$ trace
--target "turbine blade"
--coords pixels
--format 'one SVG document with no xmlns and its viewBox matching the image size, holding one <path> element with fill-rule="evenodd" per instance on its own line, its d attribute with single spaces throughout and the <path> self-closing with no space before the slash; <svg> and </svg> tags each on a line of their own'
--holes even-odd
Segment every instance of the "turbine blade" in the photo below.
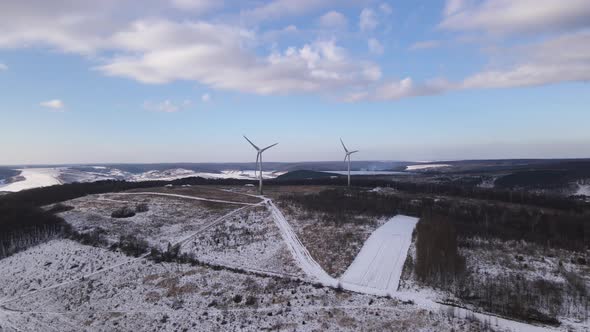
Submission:
<svg viewBox="0 0 590 332">
<path fill-rule="evenodd" d="M 347 154 L 348 152 L 348 150 L 343 142 L 341 138 L 340 139 L 341 143 L 343 147 L 346 152 Z"/>
<path fill-rule="evenodd" d="M 257 146 L 244 135 L 242 136 L 258 151 L 260 150 Z"/>
<path fill-rule="evenodd" d="M 259 159 L 260 155 L 260 153 L 257 153 L 256 160 L 255 169 L 258 168 Z"/>
<path fill-rule="evenodd" d="M 354 153 L 359 152 L 359 150 L 356 150 L 349 152 L 349 155 Z"/>
<path fill-rule="evenodd" d="M 274 144 L 273 144 L 264 148 L 260 151 L 261 153 L 270 148 L 277 145 L 278 144 L 280 143 L 276 143 Z"/>
</svg>

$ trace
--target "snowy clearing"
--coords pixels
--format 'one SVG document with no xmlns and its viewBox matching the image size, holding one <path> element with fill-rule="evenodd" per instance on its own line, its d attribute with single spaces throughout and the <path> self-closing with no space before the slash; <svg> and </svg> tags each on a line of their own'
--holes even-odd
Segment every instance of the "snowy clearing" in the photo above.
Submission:
<svg viewBox="0 0 590 332">
<path fill-rule="evenodd" d="M 263 206 L 248 209 L 229 217 L 205 231 L 201 232 L 183 245 L 182 252 L 198 257 L 200 261 L 225 266 L 291 278 L 306 279 L 307 277 L 294 261 L 286 244 L 282 241 L 281 234 L 274 222 L 270 212 Z"/>
<path fill-rule="evenodd" d="M 344 274 L 341 279 L 344 287 L 348 287 L 359 290 L 365 288 L 373 289 L 383 291 L 389 294 L 396 292 L 398 288 L 402 269 L 406 259 L 408 250 L 412 240 L 412 233 L 419 218 L 410 217 L 401 215 L 397 215 L 375 231 L 369 238 L 351 265 Z"/>
<path fill-rule="evenodd" d="M 319 288 L 312 285 L 281 278 L 262 276 L 173 263 L 157 263 L 140 259 L 122 268 L 112 269 L 65 284 L 59 288 L 51 288 L 0 304 L 0 331 L 128 331 L 210 331 L 214 330 L 245 331 L 277 330 L 333 331 L 383 330 L 402 331 L 428 330 L 435 326 L 437 331 L 466 331 L 482 329 L 481 323 L 452 317 L 445 312 L 424 310 L 414 305 L 401 303 L 397 300 L 337 291 L 327 287 Z M 48 271 L 43 275 L 50 279 L 56 269 L 63 269 L 63 274 L 74 273 L 68 260 L 75 256 L 92 258 L 80 253 L 88 251 L 80 244 L 67 245 L 69 252 L 62 251 L 61 261 L 55 261 L 50 267 L 39 264 L 29 266 L 30 271 Z M 43 256 L 42 251 L 26 251 L 14 257 Z M 36 282 L 34 273 L 23 275 L 23 282 L 28 284 Z M 5 269 L 3 259 L 0 263 L 0 275 L 4 276 L 15 271 Z M 55 241 L 50 245 L 60 251 L 64 241 Z"/>
<path fill-rule="evenodd" d="M 75 209 L 59 214 L 79 232 L 84 233 L 100 231 L 108 242 L 113 243 L 118 241 L 121 236 L 132 236 L 146 240 L 152 247 L 165 250 L 169 243 L 176 243 L 182 239 L 188 234 L 193 234 L 212 221 L 241 206 L 249 207 L 249 205 L 222 204 L 203 200 L 155 195 L 132 195 L 106 194 L 102 195 L 91 195 L 64 202 Z M 146 204 L 149 210 L 127 218 L 112 218 L 111 212 L 126 206 L 134 207 L 139 204 Z"/>
</svg>

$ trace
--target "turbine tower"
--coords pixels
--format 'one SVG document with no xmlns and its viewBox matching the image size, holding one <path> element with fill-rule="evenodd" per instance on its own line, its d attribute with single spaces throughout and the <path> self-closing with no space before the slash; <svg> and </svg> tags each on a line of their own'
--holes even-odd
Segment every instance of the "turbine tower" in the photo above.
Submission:
<svg viewBox="0 0 590 332">
<path fill-rule="evenodd" d="M 256 149 L 257 153 L 256 162 L 256 166 L 258 167 L 259 171 L 259 192 L 261 196 L 263 193 L 263 186 L 262 165 L 262 153 L 268 149 L 278 144 L 278 143 L 273 144 L 262 149 L 261 149 L 257 146 L 244 135 L 243 135 L 246 140 Z"/>
<path fill-rule="evenodd" d="M 351 154 L 358 152 L 359 152 L 359 150 L 349 151 L 343 142 L 341 138 L 340 140 L 342 145 L 345 151 L 345 156 L 344 161 L 345 163 L 348 159 L 348 186 L 349 188 L 351 183 L 350 174 L 351 160 L 350 158 Z"/>
</svg>

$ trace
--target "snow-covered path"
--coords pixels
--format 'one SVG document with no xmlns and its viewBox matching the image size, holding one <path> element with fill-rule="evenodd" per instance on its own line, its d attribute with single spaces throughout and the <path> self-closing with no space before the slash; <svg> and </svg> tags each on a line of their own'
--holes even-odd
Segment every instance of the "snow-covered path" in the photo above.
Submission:
<svg viewBox="0 0 590 332">
<path fill-rule="evenodd" d="M 222 200 L 214 199 L 203 198 L 194 196 L 175 194 L 168 193 L 148 192 L 130 192 L 126 193 L 112 193 L 112 195 L 142 195 L 163 196 L 174 197 L 178 198 L 182 198 L 194 200 L 212 202 L 219 203 L 232 204 L 252 206 L 259 204 L 260 203 L 249 203 L 233 201 Z"/>
<path fill-rule="evenodd" d="M 282 236 L 294 258 L 303 271 L 309 276 L 313 277 L 322 284 L 326 286 L 334 287 L 338 287 L 338 280 L 330 276 L 313 258 L 309 252 L 301 242 L 296 234 L 282 213 L 270 199 L 265 199 L 265 202 L 272 214 L 273 219 L 280 230 Z"/>
<path fill-rule="evenodd" d="M 412 233 L 419 218 L 409 217 L 398 214 L 372 233 L 353 262 L 345 272 L 341 279 L 343 287 L 353 290 L 364 291 L 375 293 L 391 294 L 397 291 L 403 267 L 412 238 Z"/>
</svg>

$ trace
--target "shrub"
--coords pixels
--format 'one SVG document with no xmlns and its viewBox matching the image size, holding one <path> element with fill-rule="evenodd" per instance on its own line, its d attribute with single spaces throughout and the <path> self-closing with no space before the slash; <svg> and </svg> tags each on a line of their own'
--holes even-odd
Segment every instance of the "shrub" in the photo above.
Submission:
<svg viewBox="0 0 590 332">
<path fill-rule="evenodd" d="M 246 300 L 245 304 L 249 306 L 255 305 L 257 301 L 256 297 L 252 296 L 248 296 Z"/>
<path fill-rule="evenodd" d="M 118 246 L 121 251 L 126 254 L 131 256 L 138 257 L 146 252 L 149 248 L 148 244 L 144 239 L 139 239 L 132 235 L 125 235 L 120 237 Z"/>
<path fill-rule="evenodd" d="M 148 204 L 144 203 L 140 203 L 136 205 L 135 210 L 136 213 L 141 213 L 149 211 L 149 207 Z"/>
<path fill-rule="evenodd" d="M 81 233 L 74 231 L 70 232 L 70 238 L 79 242 L 82 244 L 87 245 L 98 247 L 107 246 L 108 242 L 103 235 L 107 232 L 101 228 L 96 228 L 91 231 L 85 233 Z"/>
<path fill-rule="evenodd" d="M 135 216 L 135 214 L 136 214 L 134 210 L 126 206 L 121 208 L 120 208 L 112 212 L 111 217 L 114 218 L 127 218 Z"/>
<path fill-rule="evenodd" d="M 416 255 L 415 271 L 419 280 L 445 289 L 452 285 L 460 278 L 464 275 L 466 268 L 465 258 L 458 253 L 457 236 L 454 225 L 445 217 L 426 215 L 419 221 L 417 228 Z"/>
</svg>

